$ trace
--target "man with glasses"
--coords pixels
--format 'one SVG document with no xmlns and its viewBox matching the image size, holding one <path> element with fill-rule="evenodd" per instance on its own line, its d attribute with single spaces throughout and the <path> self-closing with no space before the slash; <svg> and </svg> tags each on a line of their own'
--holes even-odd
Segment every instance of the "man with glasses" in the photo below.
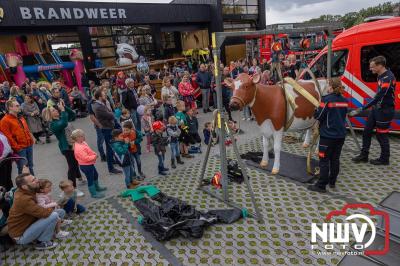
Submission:
<svg viewBox="0 0 400 266">
<path fill-rule="evenodd" d="M 7 101 L 6 106 L 8 113 L 1 119 L 0 124 L 0 130 L 7 138 L 11 146 L 12 150 L 20 156 L 26 159 L 24 160 L 18 160 L 17 164 L 18 170 L 18 174 L 21 174 L 24 165 L 27 165 L 31 174 L 34 174 L 33 167 L 33 146 L 34 142 L 33 137 L 30 131 L 26 121 L 22 115 L 20 105 L 15 99 L 10 99 L 12 100 Z"/>
<path fill-rule="evenodd" d="M 56 225 L 59 219 L 63 219 L 66 212 L 62 209 L 45 208 L 38 205 L 36 201 L 36 192 L 39 187 L 38 179 L 32 175 L 27 173 L 23 173 L 16 178 L 17 189 L 14 195 L 14 201 L 9 213 L 8 221 L 8 233 L 17 243 L 23 245 L 28 244 L 36 240 L 36 244 L 35 248 L 39 250 L 50 249 L 57 247 L 57 243 L 52 241 L 54 235 L 58 238 L 64 238 L 70 233 L 61 231 L 59 233 L 55 234 Z M 63 220 L 63 224 L 69 224 L 73 221 L 67 220 Z"/>
</svg>

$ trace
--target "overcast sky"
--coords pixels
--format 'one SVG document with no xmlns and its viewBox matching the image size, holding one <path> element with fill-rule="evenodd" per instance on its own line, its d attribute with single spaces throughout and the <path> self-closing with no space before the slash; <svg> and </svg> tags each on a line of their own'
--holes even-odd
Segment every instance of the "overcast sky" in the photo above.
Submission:
<svg viewBox="0 0 400 266">
<path fill-rule="evenodd" d="M 266 0 L 266 7 L 267 11 L 266 18 L 267 24 L 284 23 L 301 22 L 309 19 L 318 17 L 324 14 L 338 14 L 342 15 L 349 12 L 357 11 L 361 9 L 380 4 L 391 0 Z"/>
</svg>

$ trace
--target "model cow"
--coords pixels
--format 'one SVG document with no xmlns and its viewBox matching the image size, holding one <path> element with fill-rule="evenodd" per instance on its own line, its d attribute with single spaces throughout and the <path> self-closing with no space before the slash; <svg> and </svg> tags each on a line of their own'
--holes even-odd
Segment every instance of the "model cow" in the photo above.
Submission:
<svg viewBox="0 0 400 266">
<path fill-rule="evenodd" d="M 285 90 L 279 84 L 273 85 L 265 85 L 259 84 L 261 76 L 257 74 L 250 76 L 242 72 L 235 80 L 230 78 L 226 79 L 225 82 L 233 91 L 233 95 L 230 102 L 230 108 L 234 110 L 240 110 L 246 106 L 249 105 L 261 130 L 263 138 L 263 157 L 260 166 L 266 168 L 268 164 L 268 139 L 273 136 L 275 158 L 272 170 L 272 174 L 278 174 L 280 166 L 280 155 L 283 133 L 285 130 L 290 131 L 296 131 L 309 129 L 314 125 L 315 121 L 313 115 L 316 107 L 302 95 L 297 93 L 291 85 L 285 83 Z M 304 88 L 309 94 L 319 101 L 321 96 L 318 87 L 314 81 L 298 81 L 298 84 Z M 287 98 L 292 98 L 294 107 L 290 107 Z"/>
</svg>

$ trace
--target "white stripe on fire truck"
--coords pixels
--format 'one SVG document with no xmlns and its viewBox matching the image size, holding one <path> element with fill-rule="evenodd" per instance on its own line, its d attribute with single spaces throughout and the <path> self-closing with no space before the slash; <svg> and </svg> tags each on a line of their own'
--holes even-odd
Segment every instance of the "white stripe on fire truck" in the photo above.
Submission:
<svg viewBox="0 0 400 266">
<path fill-rule="evenodd" d="M 366 85 L 361 81 L 356 78 L 356 77 L 346 70 L 343 75 L 355 85 L 367 94 L 368 94 L 368 96 L 372 98 L 374 97 L 376 93 L 373 91 Z"/>
<path fill-rule="evenodd" d="M 363 97 L 354 90 L 349 86 L 343 82 L 343 83 L 345 90 L 348 94 L 362 105 L 363 103 Z"/>
</svg>

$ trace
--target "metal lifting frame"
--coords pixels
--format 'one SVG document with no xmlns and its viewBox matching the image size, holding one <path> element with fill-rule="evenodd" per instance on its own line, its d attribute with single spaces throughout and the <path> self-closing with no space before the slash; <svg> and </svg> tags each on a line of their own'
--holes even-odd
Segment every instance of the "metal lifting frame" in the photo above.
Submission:
<svg viewBox="0 0 400 266">
<path fill-rule="evenodd" d="M 263 35 L 285 33 L 297 33 L 317 31 L 323 31 L 328 33 L 328 51 L 327 68 L 328 78 L 332 77 L 331 76 L 332 48 L 332 43 L 333 37 L 332 32 L 338 27 L 333 25 L 328 25 L 326 26 L 318 26 L 302 27 L 291 29 L 285 29 L 281 30 L 272 28 L 263 30 L 255 31 L 227 32 L 218 32 L 212 33 L 212 42 L 214 66 L 214 74 L 216 83 L 217 101 L 217 105 L 218 109 L 214 117 L 216 121 L 215 124 L 218 128 L 220 153 L 222 186 L 222 197 L 213 191 L 207 188 L 202 185 L 210 153 L 212 140 L 210 140 L 207 150 L 200 177 L 199 178 L 198 188 L 210 195 L 222 201 L 228 205 L 237 208 L 242 208 L 230 200 L 228 192 L 227 160 L 225 143 L 226 131 L 226 126 L 225 111 L 223 105 L 221 81 L 221 70 L 219 66 L 221 50 L 221 47 L 226 38 L 233 37 L 258 37 Z M 241 168 L 246 186 L 251 198 L 255 213 L 249 212 L 249 216 L 257 218 L 258 222 L 263 223 L 264 219 L 257 205 L 254 193 L 250 184 L 245 166 L 240 156 L 236 142 L 230 130 L 228 130 L 239 166 Z M 355 138 L 352 128 L 351 129 L 353 138 Z"/>
</svg>

